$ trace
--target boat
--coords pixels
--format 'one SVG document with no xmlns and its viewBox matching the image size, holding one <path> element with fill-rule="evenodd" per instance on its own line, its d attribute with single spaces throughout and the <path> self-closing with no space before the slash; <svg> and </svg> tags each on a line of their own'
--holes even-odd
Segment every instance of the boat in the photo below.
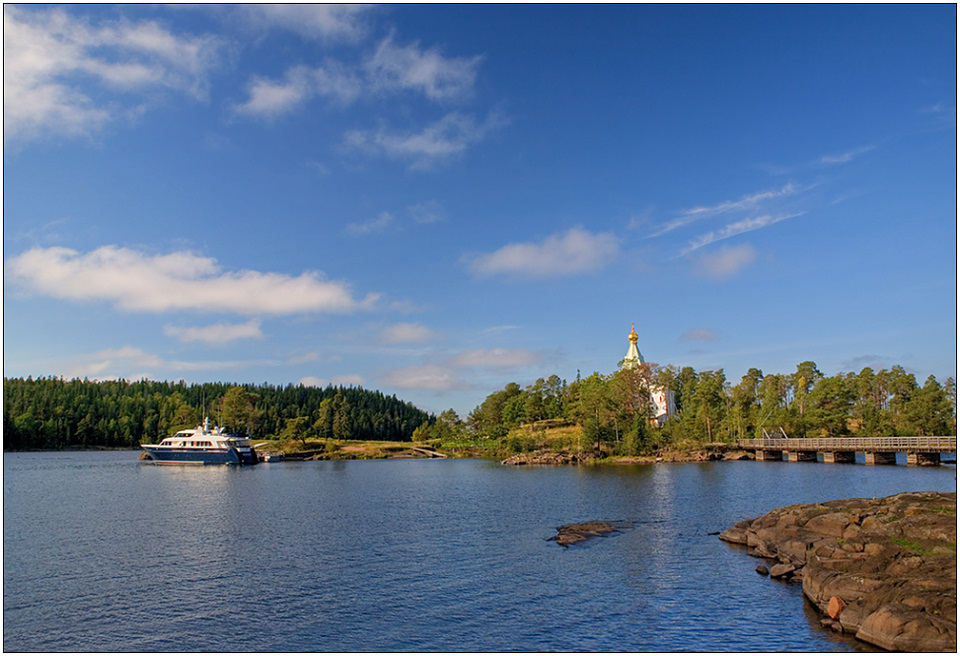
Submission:
<svg viewBox="0 0 960 656">
<path fill-rule="evenodd" d="M 255 464 L 260 460 L 249 438 L 227 433 L 220 427 L 209 428 L 209 419 L 205 418 L 203 424 L 194 428 L 179 431 L 171 437 L 165 438 L 158 444 L 141 444 L 140 446 L 152 459 L 157 464 L 232 464 L 236 465 Z"/>
</svg>

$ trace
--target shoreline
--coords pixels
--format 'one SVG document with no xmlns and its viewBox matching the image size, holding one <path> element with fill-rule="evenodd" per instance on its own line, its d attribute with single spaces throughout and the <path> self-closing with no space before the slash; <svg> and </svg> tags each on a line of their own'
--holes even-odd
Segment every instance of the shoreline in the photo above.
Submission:
<svg viewBox="0 0 960 656">
<path fill-rule="evenodd" d="M 786 582 L 802 582 L 804 596 L 822 614 L 821 625 L 883 649 L 894 651 L 956 651 L 956 588 L 956 492 L 907 492 L 880 499 L 858 498 L 779 507 L 758 518 L 739 522 L 718 537 L 726 542 L 747 547 L 749 554 L 772 563 L 756 567 L 759 574 Z"/>
</svg>

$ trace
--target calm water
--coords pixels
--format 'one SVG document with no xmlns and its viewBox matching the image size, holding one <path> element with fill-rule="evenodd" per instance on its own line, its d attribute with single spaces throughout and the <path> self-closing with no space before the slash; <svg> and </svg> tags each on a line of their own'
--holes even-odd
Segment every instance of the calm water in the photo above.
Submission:
<svg viewBox="0 0 960 656">
<path fill-rule="evenodd" d="M 574 468 L 510 468 L 486 461 L 417 460 L 262 464 L 255 467 L 164 468 L 140 461 L 132 452 L 4 454 L 4 587 L 4 651 L 850 651 L 856 647 L 819 628 L 814 614 L 804 604 L 799 587 L 774 582 L 753 573 L 758 561 L 708 534 L 781 505 L 918 490 L 956 491 L 956 469 L 742 462 Z M 629 521 L 632 529 L 566 549 L 549 540 L 558 525 L 590 520 Z"/>
</svg>

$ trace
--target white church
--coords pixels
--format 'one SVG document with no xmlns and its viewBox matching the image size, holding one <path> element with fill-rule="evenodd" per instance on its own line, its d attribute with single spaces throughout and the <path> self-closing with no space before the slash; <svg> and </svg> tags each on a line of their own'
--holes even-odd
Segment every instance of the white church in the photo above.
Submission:
<svg viewBox="0 0 960 656">
<path fill-rule="evenodd" d="M 645 375 L 641 384 L 649 390 L 653 408 L 653 416 L 650 421 L 661 427 L 665 421 L 676 413 L 674 392 L 659 386 L 652 386 L 650 378 L 657 370 L 658 364 L 650 363 L 643 370 Z M 621 370 L 632 368 L 639 368 L 641 364 L 645 362 L 637 346 L 639 337 L 632 323 L 630 335 L 628 335 L 629 343 L 627 354 L 621 365 Z"/>
</svg>

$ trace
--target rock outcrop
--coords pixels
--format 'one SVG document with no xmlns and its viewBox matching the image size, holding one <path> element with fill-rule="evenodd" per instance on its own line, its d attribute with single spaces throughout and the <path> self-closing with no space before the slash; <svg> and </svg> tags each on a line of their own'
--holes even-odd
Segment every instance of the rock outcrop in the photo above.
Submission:
<svg viewBox="0 0 960 656">
<path fill-rule="evenodd" d="M 740 522 L 720 535 L 721 540 L 748 546 L 751 555 L 779 561 L 770 568 L 770 577 L 802 582 L 804 595 L 825 614 L 824 624 L 884 649 L 903 651 L 957 651 L 957 556 L 956 493 L 917 492 L 904 493 L 881 499 L 850 499 L 778 508 L 757 519 Z"/>
<path fill-rule="evenodd" d="M 546 450 L 541 450 L 529 453 L 518 453 L 502 461 L 501 464 L 506 465 L 553 465 L 576 464 L 580 462 L 581 458 L 576 454 L 564 452 L 557 452 Z"/>
<path fill-rule="evenodd" d="M 599 521 L 588 522 L 568 525 L 559 527 L 557 535 L 550 539 L 565 547 L 580 542 L 584 541 L 592 537 L 604 536 L 609 533 L 616 532 L 621 530 L 609 522 Z"/>
</svg>

